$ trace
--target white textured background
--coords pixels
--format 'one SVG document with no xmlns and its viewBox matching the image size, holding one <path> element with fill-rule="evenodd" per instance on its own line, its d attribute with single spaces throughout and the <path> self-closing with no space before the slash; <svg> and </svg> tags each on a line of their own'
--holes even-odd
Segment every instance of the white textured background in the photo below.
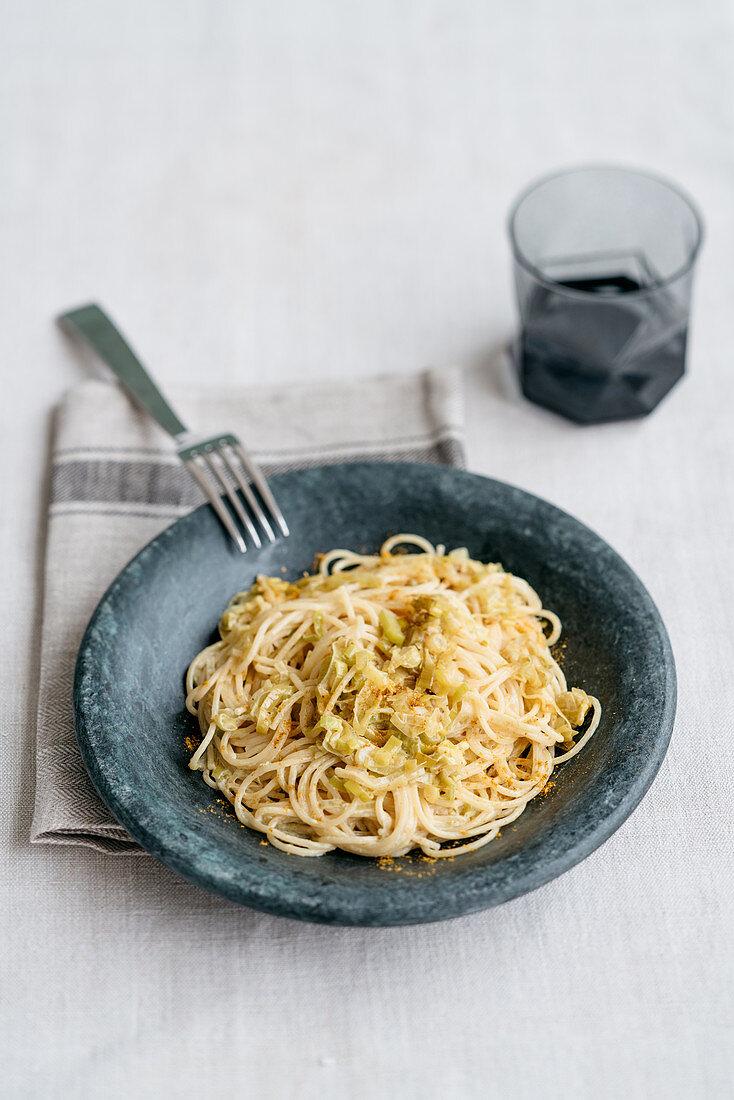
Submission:
<svg viewBox="0 0 734 1100">
<path fill-rule="evenodd" d="M 16 1097 L 321 1097 L 724 1097 L 732 1090 L 732 822 L 734 482 L 732 328 L 734 244 L 734 10 L 729 0 L 446 2 L 297 2 L 6 0 L 0 6 L 0 299 L 3 357 L 2 444 L 2 759 L 4 768 L 0 1034 L 1 1095 Z M 467 366 L 470 466 L 531 489 L 579 515 L 613 543 L 647 582 L 670 629 L 680 671 L 679 717 L 670 754 L 650 795 L 611 841 L 563 878 L 499 909 L 439 926 L 379 931 L 324 929 L 238 910 L 174 878 L 148 857 L 116 858 L 75 850 L 28 848 L 48 416 L 61 390 L 90 370 L 61 342 L 50 321 L 55 312 L 93 297 L 107 305 L 163 382 L 210 379 L 237 384 L 414 369 L 453 361 Z M 520 402 L 499 351 L 514 325 L 504 218 L 513 195 L 533 175 L 565 163 L 601 157 L 667 172 L 698 197 L 709 229 L 697 283 L 689 376 L 648 421 L 581 430 Z"/>
</svg>

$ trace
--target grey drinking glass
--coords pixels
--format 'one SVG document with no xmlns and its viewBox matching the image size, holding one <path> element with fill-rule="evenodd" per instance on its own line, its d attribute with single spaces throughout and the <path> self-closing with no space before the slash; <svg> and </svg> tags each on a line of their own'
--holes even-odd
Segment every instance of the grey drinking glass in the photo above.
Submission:
<svg viewBox="0 0 734 1100">
<path fill-rule="evenodd" d="M 644 416 L 658 404 L 684 373 L 693 273 L 702 238 L 702 220 L 694 204 L 675 186 L 661 178 L 620 167 L 598 165 L 572 169 L 548 176 L 531 185 L 518 199 L 508 218 L 521 330 L 515 345 L 516 361 L 523 392 L 528 399 L 584 424 Z"/>
</svg>

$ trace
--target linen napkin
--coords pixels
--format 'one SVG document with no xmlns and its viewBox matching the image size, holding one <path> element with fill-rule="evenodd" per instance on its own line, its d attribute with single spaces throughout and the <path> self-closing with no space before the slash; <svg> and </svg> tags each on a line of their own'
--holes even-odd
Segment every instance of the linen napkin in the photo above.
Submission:
<svg viewBox="0 0 734 1100">
<path fill-rule="evenodd" d="M 171 441 L 148 416 L 137 409 L 116 382 L 88 381 L 68 392 L 56 411 L 47 544 L 36 751 L 37 776 L 32 843 L 85 845 L 111 853 L 140 850 L 99 799 L 82 764 L 74 732 L 71 695 L 76 654 L 87 623 L 99 599 L 122 566 L 159 531 L 205 499 L 177 458 Z M 203 433 L 232 429 L 243 441 L 267 474 L 338 461 L 401 460 L 464 465 L 463 420 L 459 371 L 453 369 L 335 384 L 284 387 L 245 393 L 230 390 L 170 390 L 171 402 L 185 421 Z"/>
</svg>

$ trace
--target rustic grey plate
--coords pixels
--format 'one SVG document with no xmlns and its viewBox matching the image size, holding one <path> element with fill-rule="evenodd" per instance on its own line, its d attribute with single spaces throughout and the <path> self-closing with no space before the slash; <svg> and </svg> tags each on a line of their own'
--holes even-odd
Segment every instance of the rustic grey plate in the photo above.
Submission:
<svg viewBox="0 0 734 1100">
<path fill-rule="evenodd" d="M 506 484 L 444 467 L 397 463 L 342 465 L 291 472 L 273 479 L 273 487 L 292 530 L 291 538 L 243 557 L 231 546 L 209 506 L 203 506 L 161 533 L 123 570 L 100 601 L 79 650 L 74 689 L 77 736 L 86 767 L 111 812 L 143 847 L 184 877 L 237 903 L 299 919 L 354 925 L 397 925 L 440 920 L 492 906 L 542 885 L 582 860 L 612 834 L 644 796 L 664 757 L 674 720 L 676 689 L 674 661 L 665 628 L 647 591 L 623 560 L 593 532 L 552 505 Z M 190 660 L 212 637 L 220 612 L 233 593 L 248 586 L 258 572 L 296 576 L 311 566 L 316 552 L 339 546 L 373 552 L 387 535 L 407 529 L 452 547 L 465 545 L 478 560 L 496 561 L 527 579 L 564 623 L 563 665 L 569 679 L 600 697 L 604 713 L 598 732 L 580 755 L 554 772 L 552 787 L 484 849 L 447 860 L 429 861 L 417 855 L 385 862 L 335 852 L 319 858 L 292 857 L 266 844 L 262 836 L 240 825 L 227 806 L 187 766 L 186 736 L 195 728 L 184 710 L 183 676 Z"/>
</svg>

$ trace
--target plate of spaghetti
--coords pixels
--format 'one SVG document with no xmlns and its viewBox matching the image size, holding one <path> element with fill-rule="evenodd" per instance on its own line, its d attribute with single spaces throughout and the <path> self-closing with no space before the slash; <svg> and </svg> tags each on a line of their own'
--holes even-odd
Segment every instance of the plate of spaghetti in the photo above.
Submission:
<svg viewBox="0 0 734 1100">
<path fill-rule="evenodd" d="M 292 531 L 291 538 L 241 557 L 231 546 L 206 505 L 159 534 L 121 573 L 95 611 L 80 648 L 73 692 L 78 739 L 87 770 L 113 814 L 140 844 L 185 878 L 241 904 L 300 919 L 367 925 L 410 924 L 462 915 L 525 893 L 572 867 L 608 838 L 642 798 L 665 755 L 675 712 L 675 669 L 666 631 L 644 586 L 616 553 L 588 528 L 548 503 L 503 483 L 443 467 L 388 463 L 331 466 L 282 474 L 272 480 Z"/>
</svg>

